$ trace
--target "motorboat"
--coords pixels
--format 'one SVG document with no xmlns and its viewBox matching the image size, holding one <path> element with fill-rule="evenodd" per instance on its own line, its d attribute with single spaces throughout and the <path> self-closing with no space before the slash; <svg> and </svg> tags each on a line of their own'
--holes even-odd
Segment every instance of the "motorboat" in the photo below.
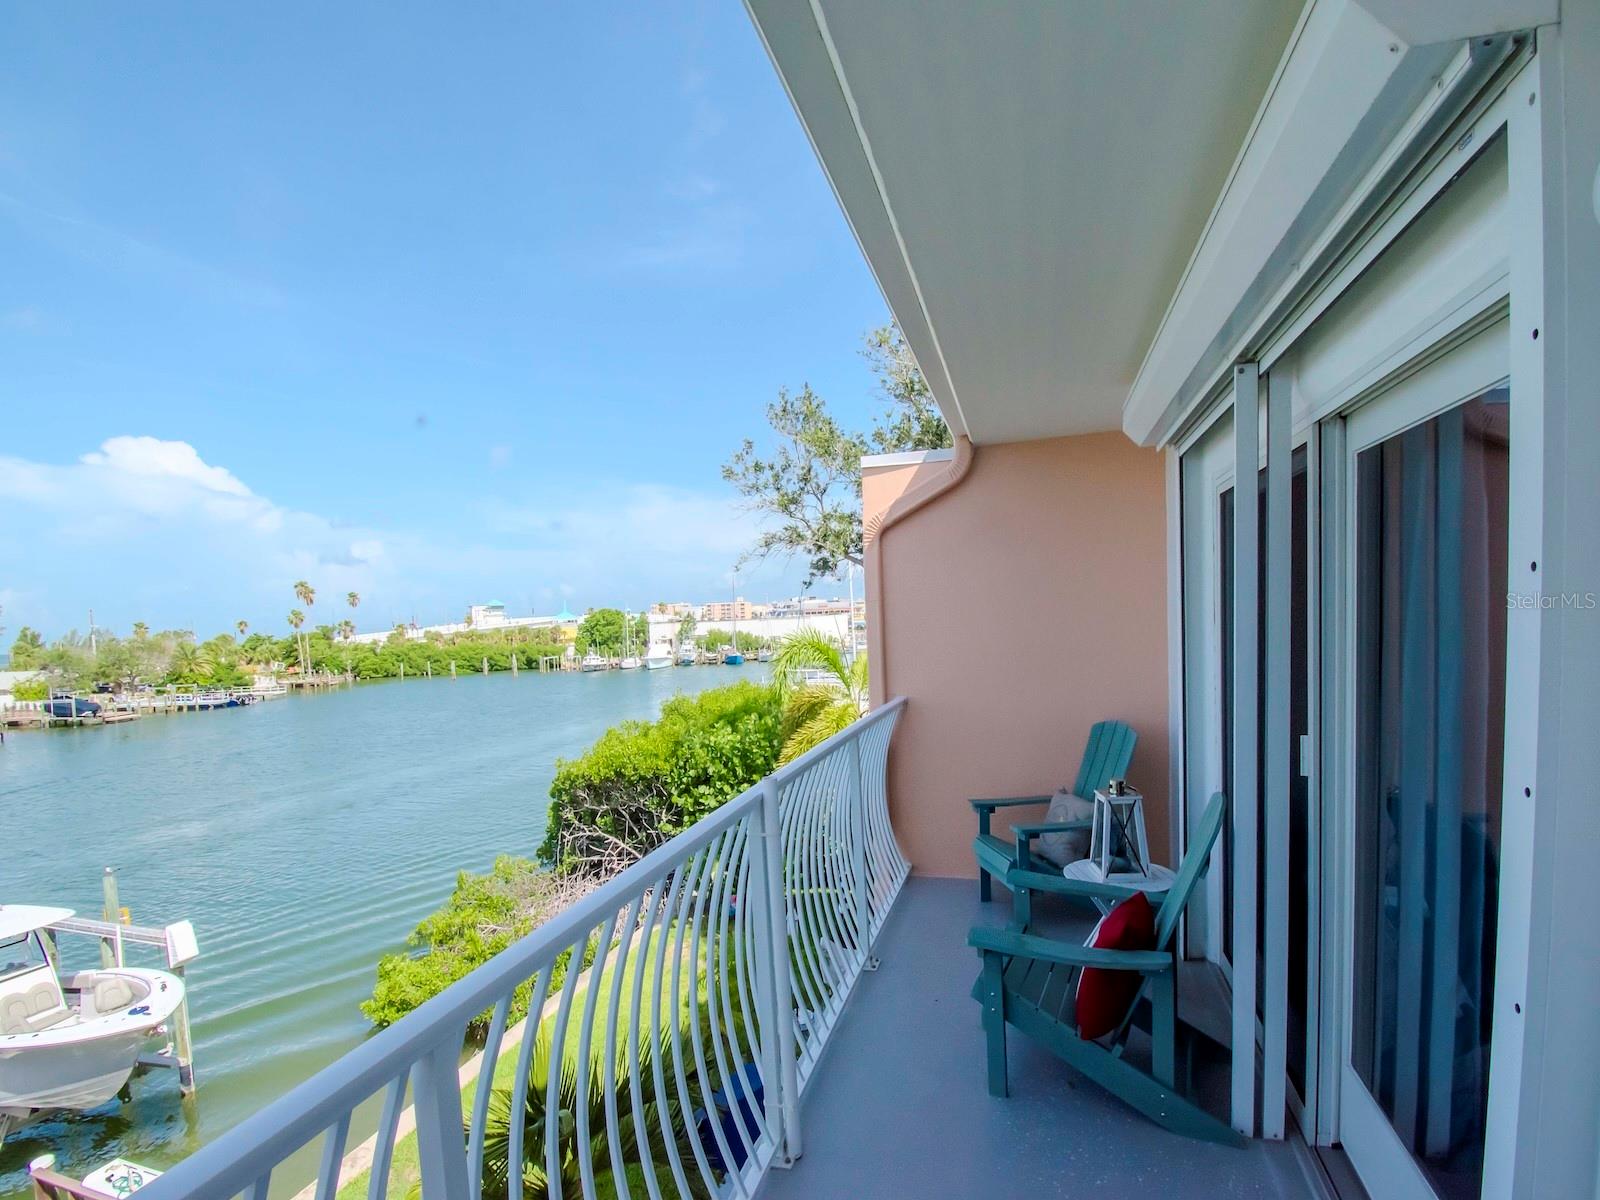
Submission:
<svg viewBox="0 0 1600 1200">
<path fill-rule="evenodd" d="M 723 661 L 725 665 L 732 666 L 741 666 L 744 662 L 744 656 L 735 649 L 730 649 L 724 656 Z"/>
<path fill-rule="evenodd" d="M 44 709 L 51 718 L 57 719 L 80 718 L 98 716 L 102 713 L 102 706 L 97 702 L 68 695 L 54 695 L 44 703 Z"/>
<path fill-rule="evenodd" d="M 642 661 L 638 656 L 630 655 L 626 655 L 620 659 L 619 664 L 620 669 L 625 670 L 631 670 L 636 669 L 640 666 Z"/>
<path fill-rule="evenodd" d="M 658 670 L 670 667 L 673 663 L 673 656 L 669 648 L 662 647 L 651 651 L 644 657 L 644 665 L 647 670 Z"/>
<path fill-rule="evenodd" d="M 774 651 L 770 648 L 763 648 L 758 651 L 757 660 L 760 663 L 768 663 L 772 661 L 774 656 Z"/>
<path fill-rule="evenodd" d="M 178 976 L 162 971 L 122 967 L 85 971 L 62 977 L 46 947 L 45 932 L 50 926 L 72 917 L 71 909 L 29 905 L 0 905 L 0 1142 L 9 1128 L 47 1110 L 88 1110 L 108 1102 L 123 1089 L 150 1039 L 159 1034 L 184 1000 L 184 984 Z"/>
<path fill-rule="evenodd" d="M 602 671 L 608 668 L 609 664 L 607 659 L 591 650 L 583 656 L 580 662 L 580 669 L 584 672 Z"/>
<path fill-rule="evenodd" d="M 191 694 L 181 694 L 173 696 L 173 703 L 180 711 L 210 711 L 220 709 L 241 707 L 244 702 L 236 696 L 221 691 L 208 691 Z"/>
</svg>

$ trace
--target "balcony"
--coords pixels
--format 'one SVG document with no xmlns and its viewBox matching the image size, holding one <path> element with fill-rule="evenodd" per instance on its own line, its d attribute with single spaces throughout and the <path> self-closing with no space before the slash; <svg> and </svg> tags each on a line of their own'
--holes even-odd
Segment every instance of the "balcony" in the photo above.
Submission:
<svg viewBox="0 0 1600 1200">
<path fill-rule="evenodd" d="M 1134 1180 L 1140 1195 L 1305 1198 L 1313 1195 L 1296 1151 L 1281 1143 L 1254 1141 L 1240 1151 L 1173 1135 L 1152 1123 L 1020 1035 L 1009 1039 L 1010 1099 L 988 1096 L 978 1007 L 969 994 L 978 971 L 977 956 L 965 947 L 967 931 L 974 923 L 1003 924 L 1011 912 L 1002 898 L 982 905 L 971 880 L 909 879 L 874 945 L 882 967 L 860 979 L 800 1113 L 804 1153 L 791 1169 L 768 1172 L 758 1200 L 820 1200 L 855 1196 L 886 1200 L 953 1196 L 1123 1195 Z M 1058 908 L 1036 912 L 1036 926 L 1048 934 L 1082 940 L 1093 917 Z M 1217 1063 L 1203 1083 L 1213 1085 L 1212 1110 L 1226 1112 L 1226 1065 Z"/>
<path fill-rule="evenodd" d="M 889 824 L 885 777 L 890 740 L 906 701 L 894 700 L 774 774 L 617 876 L 498 957 L 147 1186 L 147 1200 L 288 1195 L 316 1162 L 315 1197 L 467 1197 L 877 1197 L 986 1194 L 998 1186 L 1025 1195 L 1128 1181 L 1185 1194 L 1310 1195 L 1291 1150 L 1258 1143 L 1240 1151 L 1189 1141 L 1159 1129 L 1049 1056 L 1013 1038 L 1011 1099 L 987 1096 L 978 1009 L 968 994 L 978 965 L 964 938 L 972 922 L 1003 922 L 1007 906 L 980 903 L 970 882 L 912 879 Z M 470 1028 L 483 1029 L 484 1069 L 462 1074 L 460 1056 Z M 1061 911 L 1051 932 L 1081 937 L 1087 918 Z M 345 1154 L 376 1118 L 376 1130 L 351 1165 Z"/>
</svg>

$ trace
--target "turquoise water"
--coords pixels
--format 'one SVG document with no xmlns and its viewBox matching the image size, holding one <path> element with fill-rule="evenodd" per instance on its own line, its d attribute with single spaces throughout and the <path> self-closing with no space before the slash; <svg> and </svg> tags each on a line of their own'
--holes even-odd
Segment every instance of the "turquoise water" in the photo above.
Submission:
<svg viewBox="0 0 1600 1200">
<path fill-rule="evenodd" d="M 8 734 L 0 753 L 0 902 L 58 904 L 98 916 L 103 866 L 116 867 L 123 901 L 140 925 L 192 920 L 202 955 L 188 970 L 199 1090 L 194 1100 L 180 1099 L 172 1072 L 154 1071 L 134 1081 L 132 1102 L 24 1127 L 0 1148 L 0 1197 L 25 1193 L 25 1163 L 48 1151 L 73 1175 L 119 1154 L 155 1167 L 170 1165 L 357 1044 L 370 1031 L 357 1006 L 370 992 L 376 963 L 448 896 L 459 869 L 482 871 L 501 853 L 531 855 L 542 837 L 556 759 L 574 756 L 619 719 L 651 717 L 672 694 L 764 677 L 766 667 L 707 667 L 539 676 L 531 673 L 377 683 L 217 712 L 155 717 L 120 726 Z M 69 963 L 92 964 L 94 944 L 71 937 L 62 944 Z"/>
</svg>

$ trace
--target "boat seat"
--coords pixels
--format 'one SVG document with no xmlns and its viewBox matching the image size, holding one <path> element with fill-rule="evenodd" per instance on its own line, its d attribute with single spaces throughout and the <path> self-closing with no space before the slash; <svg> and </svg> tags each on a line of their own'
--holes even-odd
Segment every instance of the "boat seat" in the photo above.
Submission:
<svg viewBox="0 0 1600 1200">
<path fill-rule="evenodd" d="M 119 1011 L 131 1005 L 135 998 L 135 989 L 127 979 L 119 976 L 106 976 L 95 979 L 92 995 L 95 1013 L 99 1015 Z"/>
<path fill-rule="evenodd" d="M 42 981 L 26 988 L 13 991 L 0 998 L 0 1034 L 17 1034 L 35 1032 L 52 1027 L 71 1017 L 71 1011 L 63 1004 L 60 992 L 52 983 Z"/>
</svg>

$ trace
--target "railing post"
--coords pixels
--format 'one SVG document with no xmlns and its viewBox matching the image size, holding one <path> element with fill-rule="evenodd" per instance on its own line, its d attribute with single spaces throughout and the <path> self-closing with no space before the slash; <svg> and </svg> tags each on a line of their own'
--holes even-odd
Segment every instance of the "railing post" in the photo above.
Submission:
<svg viewBox="0 0 1600 1200">
<path fill-rule="evenodd" d="M 772 1032 L 763 1038 L 763 1076 L 769 1125 L 775 1132 L 774 1165 L 789 1166 L 800 1156 L 802 1145 L 799 1117 L 799 1090 L 796 1052 L 780 800 L 780 785 L 771 775 L 762 782 L 759 827 L 763 852 L 760 856 L 765 885 L 766 919 L 758 933 L 758 953 L 764 952 L 760 975 L 763 1027 Z"/>
<path fill-rule="evenodd" d="M 411 1075 L 422 1196 L 428 1200 L 468 1200 L 468 1177 L 460 1096 L 459 1065 L 462 1037 L 448 1037 L 413 1064 Z"/>
<path fill-rule="evenodd" d="M 861 738 L 857 729 L 848 732 L 847 813 L 851 828 L 857 933 L 864 971 L 876 971 L 880 961 L 871 953 L 873 940 L 871 928 L 870 893 L 867 871 L 867 818 L 860 746 Z"/>
</svg>

